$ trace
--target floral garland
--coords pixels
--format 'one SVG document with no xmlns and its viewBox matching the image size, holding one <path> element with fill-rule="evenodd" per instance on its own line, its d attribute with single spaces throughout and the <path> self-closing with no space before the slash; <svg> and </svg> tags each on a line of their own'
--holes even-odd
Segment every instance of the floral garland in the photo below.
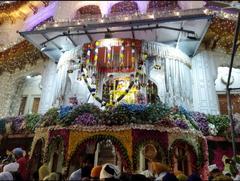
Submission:
<svg viewBox="0 0 240 181">
<path fill-rule="evenodd" d="M 87 80 L 87 76 L 86 78 L 85 74 L 82 75 L 84 81 L 86 84 L 89 91 L 94 98 L 100 103 L 101 103 L 101 106 L 105 106 L 110 104 L 108 103 L 107 103 L 101 99 L 96 95 L 96 89 L 91 88 L 91 87 L 88 82 Z M 133 87 L 134 83 L 134 81 L 131 81 L 128 87 L 124 92 L 124 93 L 117 98 L 116 103 L 115 100 L 112 104 L 112 106 L 121 101 L 127 94 L 131 89 Z"/>
</svg>

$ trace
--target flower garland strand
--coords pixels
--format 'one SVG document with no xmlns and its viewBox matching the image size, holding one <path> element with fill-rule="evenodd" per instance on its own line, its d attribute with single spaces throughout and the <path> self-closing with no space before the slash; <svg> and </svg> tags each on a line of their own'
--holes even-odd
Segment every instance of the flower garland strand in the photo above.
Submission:
<svg viewBox="0 0 240 181">
<path fill-rule="evenodd" d="M 111 104 L 104 101 L 96 95 L 96 89 L 92 88 L 91 87 L 88 82 L 87 80 L 87 76 L 84 75 L 86 74 L 82 74 L 83 79 L 86 84 L 89 91 L 94 98 L 100 103 L 101 103 L 101 105 L 102 107 L 108 105 L 109 105 Z M 112 106 L 121 101 L 127 94 L 131 89 L 132 88 L 134 84 L 134 80 L 132 80 L 129 85 L 127 89 L 124 92 L 124 93 L 119 96 L 116 101 L 113 101 Z"/>
</svg>

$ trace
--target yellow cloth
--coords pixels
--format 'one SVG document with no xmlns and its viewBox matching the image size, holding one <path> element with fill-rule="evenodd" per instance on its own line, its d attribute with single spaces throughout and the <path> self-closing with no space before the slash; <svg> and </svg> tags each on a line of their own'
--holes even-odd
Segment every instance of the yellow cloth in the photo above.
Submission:
<svg viewBox="0 0 240 181">
<path fill-rule="evenodd" d="M 224 168 L 223 172 L 226 173 L 231 173 L 230 168 L 230 164 L 228 163 L 226 163 L 226 159 L 229 159 L 225 154 L 222 158 L 222 160 L 224 164 Z"/>
<path fill-rule="evenodd" d="M 53 172 L 48 175 L 49 176 L 44 177 L 43 181 L 57 181 L 57 179 L 58 175 L 54 172 Z"/>
<path fill-rule="evenodd" d="M 174 175 L 177 176 L 181 174 L 183 174 L 183 172 L 178 170 L 174 172 Z"/>
<path fill-rule="evenodd" d="M 168 166 L 159 162 L 152 162 L 152 169 L 154 174 L 158 174 L 159 176 L 160 173 L 169 171 L 169 170 Z"/>
<path fill-rule="evenodd" d="M 96 177 L 99 178 L 100 176 L 100 174 L 102 167 L 100 164 L 99 166 L 95 166 L 91 171 L 91 177 L 95 177 L 94 178 Z"/>
<path fill-rule="evenodd" d="M 232 181 L 232 178 L 224 175 L 220 175 L 216 177 L 212 180 L 215 181 Z"/>
<path fill-rule="evenodd" d="M 50 174 L 49 168 L 48 168 L 47 164 L 43 164 L 39 169 L 39 180 L 43 180 L 44 178 Z"/>
<path fill-rule="evenodd" d="M 182 174 L 179 174 L 176 176 L 178 180 L 179 181 L 187 181 L 188 177 L 185 175 L 181 173 Z"/>
</svg>

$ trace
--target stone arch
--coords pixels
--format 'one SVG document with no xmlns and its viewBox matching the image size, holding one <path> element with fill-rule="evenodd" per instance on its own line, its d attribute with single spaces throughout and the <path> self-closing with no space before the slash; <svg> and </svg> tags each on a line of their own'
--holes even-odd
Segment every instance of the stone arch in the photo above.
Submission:
<svg viewBox="0 0 240 181">
<path fill-rule="evenodd" d="M 88 16 L 97 16 L 101 17 L 102 15 L 100 7 L 97 5 L 86 5 L 81 7 L 76 11 L 74 19 L 79 19 L 84 18 Z"/>
<path fill-rule="evenodd" d="M 85 139 L 78 143 L 78 144 L 75 150 L 71 155 L 68 164 L 67 162 L 68 173 L 69 171 L 71 162 L 72 162 L 76 155 L 77 153 L 78 155 L 78 150 L 80 150 L 90 143 L 95 145 L 96 146 L 98 142 L 100 142 L 104 140 L 111 140 L 112 143 L 118 153 L 120 153 L 120 157 L 121 159 L 122 165 L 127 171 L 131 171 L 132 168 L 131 163 L 129 156 L 129 154 L 127 150 L 124 146 L 122 142 L 114 136 L 109 135 L 97 134 L 98 135 L 91 136 Z"/>
<path fill-rule="evenodd" d="M 173 169 L 175 171 L 179 170 L 184 172 L 185 175 L 190 175 L 194 172 L 198 171 L 198 169 L 199 165 L 196 164 L 199 157 L 198 153 L 196 149 L 189 141 L 180 139 L 176 139 L 169 147 L 168 155 L 169 161 L 169 163 Z"/>
<path fill-rule="evenodd" d="M 137 3 L 133 1 L 122 1 L 120 2 L 119 2 L 113 5 L 110 10 L 110 14 L 119 14 L 134 13 L 139 12 L 139 8 Z"/>
<path fill-rule="evenodd" d="M 162 146 L 158 141 L 151 139 L 146 139 L 148 140 L 144 140 L 135 145 L 133 155 L 133 166 L 134 170 L 138 170 L 136 169 L 140 168 L 140 152 L 141 152 L 143 147 L 148 144 L 153 144 L 156 148 L 158 152 L 157 157 L 155 161 L 159 161 L 163 163 L 166 163 L 168 160 L 166 156 L 167 156 L 164 152 L 164 150 Z M 159 160 L 159 155 L 161 158 L 161 160 Z"/>
</svg>

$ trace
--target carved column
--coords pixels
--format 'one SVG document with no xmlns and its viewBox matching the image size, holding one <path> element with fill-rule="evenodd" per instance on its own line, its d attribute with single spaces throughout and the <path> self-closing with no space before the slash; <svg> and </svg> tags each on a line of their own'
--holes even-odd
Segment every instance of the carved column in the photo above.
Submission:
<svg viewBox="0 0 240 181">
<path fill-rule="evenodd" d="M 206 51 L 203 51 L 198 54 L 194 57 L 192 59 L 192 68 L 193 90 L 193 99 L 194 111 L 197 111 L 202 112 L 208 114 L 219 114 L 219 107 L 218 100 L 215 88 L 215 80 L 217 76 L 217 68 L 214 62 L 214 57 L 209 55 Z"/>
</svg>

